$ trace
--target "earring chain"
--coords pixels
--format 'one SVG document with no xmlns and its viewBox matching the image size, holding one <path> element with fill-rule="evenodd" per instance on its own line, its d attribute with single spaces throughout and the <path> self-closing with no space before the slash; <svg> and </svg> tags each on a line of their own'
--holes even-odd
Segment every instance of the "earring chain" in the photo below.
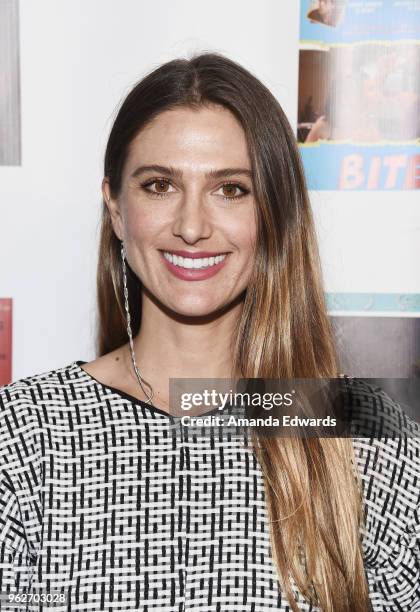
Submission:
<svg viewBox="0 0 420 612">
<path fill-rule="evenodd" d="M 127 333 L 128 333 L 132 362 L 135 373 L 140 386 L 143 392 L 146 396 L 146 401 L 152 405 L 153 391 L 152 386 L 144 379 L 142 377 L 138 368 L 135 357 L 131 324 L 131 318 L 129 309 L 127 281 L 126 262 L 124 245 L 121 241 L 121 254 L 123 274 L 124 296 L 127 324 Z M 146 392 L 143 386 L 143 381 L 149 389 L 150 393 Z"/>
</svg>

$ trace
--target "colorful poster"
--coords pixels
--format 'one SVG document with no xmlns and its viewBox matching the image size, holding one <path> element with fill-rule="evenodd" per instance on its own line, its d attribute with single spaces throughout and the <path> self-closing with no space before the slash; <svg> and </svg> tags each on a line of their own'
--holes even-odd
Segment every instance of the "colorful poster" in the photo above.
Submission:
<svg viewBox="0 0 420 612">
<path fill-rule="evenodd" d="M 12 298 L 0 298 L 0 386 L 8 384 L 12 381 Z"/>
<path fill-rule="evenodd" d="M 309 188 L 317 190 L 411 190 L 420 188 L 420 2 L 413 0 L 356 0 L 301 0 L 298 113 L 298 139 L 307 177 Z"/>
</svg>

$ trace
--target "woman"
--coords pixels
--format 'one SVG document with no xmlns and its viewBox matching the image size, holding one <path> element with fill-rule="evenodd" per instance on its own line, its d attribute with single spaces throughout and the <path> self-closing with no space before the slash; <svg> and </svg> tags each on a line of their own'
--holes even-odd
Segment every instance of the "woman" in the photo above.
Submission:
<svg viewBox="0 0 420 612">
<path fill-rule="evenodd" d="M 208 53 L 163 64 L 138 83 L 124 101 L 113 126 L 106 149 L 103 188 L 104 201 L 98 269 L 99 357 L 90 363 L 74 362 L 68 366 L 20 381 L 2 389 L 3 510 L 3 591 L 7 585 L 66 592 L 71 610 L 200 610 L 204 611 L 325 610 L 331 611 L 420 610 L 417 555 L 419 451 L 418 426 L 408 420 L 386 394 L 355 380 L 347 400 L 364 405 L 374 419 L 379 406 L 404 429 L 405 441 L 376 439 L 259 437 L 250 446 L 234 436 L 197 437 L 185 431 L 173 436 L 174 417 L 170 414 L 168 384 L 170 378 L 317 378 L 337 376 L 339 369 L 329 320 L 325 307 L 314 225 L 294 136 L 281 107 L 266 87 L 244 68 L 221 55 Z"/>
</svg>

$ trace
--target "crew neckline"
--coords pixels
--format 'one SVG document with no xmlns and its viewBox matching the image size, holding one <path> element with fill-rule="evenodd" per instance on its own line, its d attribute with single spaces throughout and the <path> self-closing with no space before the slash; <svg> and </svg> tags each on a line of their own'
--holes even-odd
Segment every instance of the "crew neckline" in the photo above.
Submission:
<svg viewBox="0 0 420 612">
<path fill-rule="evenodd" d="M 113 393 L 135 404 L 148 409 L 149 410 L 160 414 L 173 421 L 175 421 L 178 417 L 171 415 L 162 409 L 152 405 L 122 390 L 104 383 L 98 380 L 80 366 L 89 363 L 86 361 L 78 360 L 73 362 L 73 364 L 84 376 L 88 380 L 94 383 L 101 388 L 107 389 Z"/>
</svg>

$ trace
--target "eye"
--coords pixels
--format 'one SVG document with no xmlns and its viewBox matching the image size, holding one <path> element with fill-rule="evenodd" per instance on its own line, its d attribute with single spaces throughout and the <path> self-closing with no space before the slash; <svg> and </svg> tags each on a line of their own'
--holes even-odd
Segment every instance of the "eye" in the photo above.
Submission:
<svg viewBox="0 0 420 612">
<path fill-rule="evenodd" d="M 141 184 L 141 187 L 151 195 L 155 197 L 165 197 L 169 193 L 168 188 L 171 184 L 169 180 L 164 178 L 155 178 Z M 149 188 L 152 184 L 156 186 L 156 191 Z"/>
<path fill-rule="evenodd" d="M 246 188 L 237 183 L 224 183 L 219 189 L 223 190 L 222 197 L 226 200 L 234 200 L 238 199 L 247 195 L 250 191 Z M 238 195 L 237 190 L 241 190 Z"/>
<path fill-rule="evenodd" d="M 140 185 L 147 193 L 153 197 L 163 198 L 172 192 L 168 189 L 171 185 L 170 180 L 162 177 L 151 179 Z M 224 192 L 221 195 L 224 200 L 236 200 L 250 193 L 250 190 L 237 183 L 225 183 L 218 189 Z M 155 190 L 150 188 L 155 185 Z"/>
</svg>

